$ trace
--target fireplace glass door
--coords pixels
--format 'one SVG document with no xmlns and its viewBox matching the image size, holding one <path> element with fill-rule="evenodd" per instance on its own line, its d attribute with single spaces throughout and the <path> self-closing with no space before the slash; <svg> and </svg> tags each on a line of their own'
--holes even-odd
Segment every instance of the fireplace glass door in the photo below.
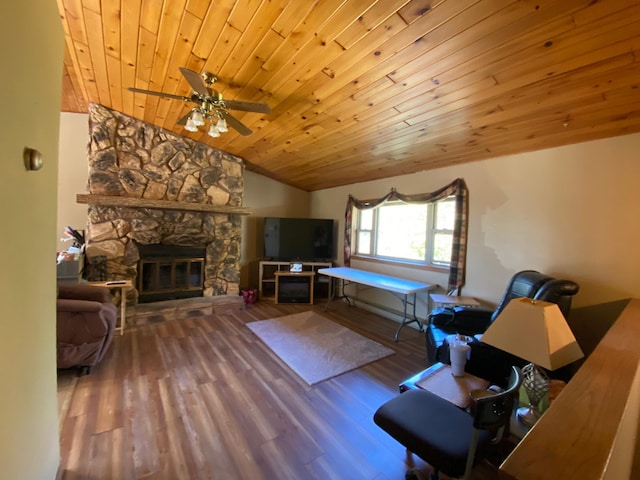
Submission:
<svg viewBox="0 0 640 480">
<path fill-rule="evenodd" d="M 138 265 L 138 282 L 137 286 L 139 295 L 138 301 L 142 303 L 165 300 L 186 298 L 202 296 L 204 276 L 204 256 L 184 256 L 175 251 L 172 255 L 167 255 L 163 250 L 163 255 L 155 256 L 142 255 Z"/>
</svg>

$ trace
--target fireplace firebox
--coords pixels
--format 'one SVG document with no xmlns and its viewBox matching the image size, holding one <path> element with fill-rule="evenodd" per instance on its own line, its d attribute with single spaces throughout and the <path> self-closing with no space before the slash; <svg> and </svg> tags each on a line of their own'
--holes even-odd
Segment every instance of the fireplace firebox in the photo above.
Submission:
<svg viewBox="0 0 640 480">
<path fill-rule="evenodd" d="M 205 248 L 157 244 L 159 245 L 138 245 L 140 259 L 138 263 L 137 276 L 138 302 L 145 303 L 168 300 L 203 296 L 204 269 L 205 265 Z"/>
</svg>

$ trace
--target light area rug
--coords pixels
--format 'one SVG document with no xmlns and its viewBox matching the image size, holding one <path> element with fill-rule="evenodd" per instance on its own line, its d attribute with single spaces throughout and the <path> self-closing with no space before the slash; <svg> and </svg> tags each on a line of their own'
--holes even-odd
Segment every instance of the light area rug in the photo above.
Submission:
<svg viewBox="0 0 640 480">
<path fill-rule="evenodd" d="M 394 351 L 331 320 L 312 311 L 308 311 L 282 317 L 252 322 L 246 324 L 274 353 L 308 384 L 312 385 L 347 372 L 395 353 Z"/>
</svg>

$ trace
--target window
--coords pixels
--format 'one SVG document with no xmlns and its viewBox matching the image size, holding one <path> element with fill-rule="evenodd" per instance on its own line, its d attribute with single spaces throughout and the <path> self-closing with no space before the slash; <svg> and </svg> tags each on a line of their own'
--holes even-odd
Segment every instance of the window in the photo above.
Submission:
<svg viewBox="0 0 640 480">
<path fill-rule="evenodd" d="M 377 208 L 359 210 L 356 224 L 355 247 L 354 251 L 356 255 L 394 262 L 419 264 L 449 267 L 451 257 L 455 211 L 455 199 L 451 197 L 434 203 L 410 204 L 399 202 L 388 202 Z"/>
<path fill-rule="evenodd" d="M 464 284 L 466 262 L 469 191 L 463 179 L 459 178 L 433 192 L 409 195 L 403 194 L 393 189 L 382 197 L 365 202 L 349 195 L 345 217 L 344 266 L 350 268 L 352 257 L 357 255 L 362 259 L 378 259 L 394 265 L 411 263 L 428 268 L 433 265 L 439 268 L 448 268 L 448 278 L 446 291 L 459 290 Z M 380 229 L 377 211 L 373 211 L 369 214 L 359 215 L 364 211 L 382 206 L 389 206 L 393 200 L 414 204 L 440 201 L 444 205 L 427 206 L 427 217 L 424 228 L 426 233 L 425 256 L 419 261 L 403 260 L 404 255 L 394 250 L 396 256 L 387 258 L 377 255 L 377 233 Z M 449 209 L 454 211 L 454 215 L 446 215 Z M 444 252 L 451 251 L 451 258 Z"/>
</svg>

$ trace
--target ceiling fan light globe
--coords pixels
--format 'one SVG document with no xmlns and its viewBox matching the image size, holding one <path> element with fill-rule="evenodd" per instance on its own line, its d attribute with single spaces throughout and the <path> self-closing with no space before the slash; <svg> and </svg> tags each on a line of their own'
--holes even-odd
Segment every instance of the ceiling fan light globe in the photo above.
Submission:
<svg viewBox="0 0 640 480">
<path fill-rule="evenodd" d="M 189 118 L 186 123 L 185 127 L 184 128 L 188 131 L 192 132 L 196 132 L 198 131 L 198 127 L 191 118 Z"/>
<path fill-rule="evenodd" d="M 217 130 L 221 133 L 224 133 L 228 131 L 228 129 L 226 121 L 224 118 L 219 118 L 217 123 L 216 126 Z"/>
<path fill-rule="evenodd" d="M 213 138 L 220 137 L 220 133 L 215 125 L 211 124 L 211 125 L 208 131 L 208 135 Z"/>
<path fill-rule="evenodd" d="M 203 116 L 201 112 L 197 110 L 193 110 L 193 111 L 190 118 L 196 126 L 201 126 L 205 124 Z"/>
</svg>

